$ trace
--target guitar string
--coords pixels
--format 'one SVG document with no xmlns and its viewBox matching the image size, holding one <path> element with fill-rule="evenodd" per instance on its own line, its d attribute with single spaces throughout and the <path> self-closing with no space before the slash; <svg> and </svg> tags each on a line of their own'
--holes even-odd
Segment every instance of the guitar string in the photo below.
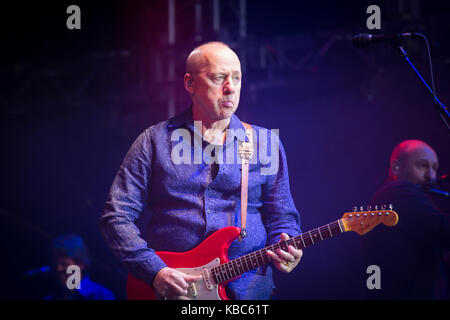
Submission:
<svg viewBox="0 0 450 320">
<path fill-rule="evenodd" d="M 359 217 L 355 217 L 349 218 L 343 218 L 321 227 L 314 229 L 295 237 L 293 237 L 283 242 L 274 244 L 238 258 L 229 261 L 212 269 L 212 272 L 216 271 L 221 271 L 222 277 L 226 275 L 226 281 L 243 273 L 240 269 L 244 270 L 244 272 L 251 270 L 261 265 L 259 259 L 263 261 L 262 265 L 271 261 L 270 260 L 266 261 L 267 257 L 265 253 L 269 250 L 273 250 L 277 246 L 285 249 L 286 245 L 291 245 L 297 243 L 300 237 L 304 245 L 302 248 L 306 247 L 304 236 L 309 234 L 311 241 L 310 245 L 319 241 L 314 242 L 313 237 L 320 233 L 321 236 L 321 231 L 328 230 L 331 237 L 334 235 L 330 231 L 331 227 L 335 228 L 339 227 L 339 234 L 342 233 L 339 221 L 342 220 L 351 221 L 363 218 L 368 218 L 363 216 Z M 256 259 L 256 267 L 254 261 Z M 249 263 L 250 261 L 250 268 L 248 267 Z"/>
<path fill-rule="evenodd" d="M 298 241 L 302 237 L 302 243 L 305 242 L 303 238 L 306 234 L 311 233 L 319 229 L 328 230 L 330 233 L 331 238 L 334 235 L 328 229 L 329 227 L 334 229 L 339 226 L 339 219 L 325 226 L 314 229 L 295 237 L 293 237 L 281 243 L 277 243 L 232 260 L 213 268 L 212 270 L 213 274 L 215 270 L 220 269 L 222 276 L 224 273 L 227 277 L 226 281 L 233 278 L 242 273 L 239 269 L 239 267 L 244 270 L 249 271 L 259 266 L 259 259 L 263 260 L 263 264 L 270 262 L 270 257 L 268 261 L 266 261 L 268 256 L 266 254 L 267 250 L 273 250 L 277 246 L 280 248 L 287 245 L 291 245 Z M 311 235 L 310 237 L 312 244 L 315 243 Z M 235 268 L 237 268 L 238 274 L 236 274 Z M 320 232 L 315 232 L 314 235 L 316 235 Z M 232 271 L 234 271 L 235 275 L 232 275 Z M 256 258 L 256 267 L 254 261 Z M 250 261 L 250 268 L 248 267 Z M 228 274 L 232 276 L 230 278 Z"/>
<path fill-rule="evenodd" d="M 302 242 L 304 242 L 303 236 L 309 233 L 316 235 L 320 232 L 315 231 L 322 229 L 322 231 L 332 227 L 334 229 L 339 226 L 339 220 L 326 225 L 309 231 L 305 233 L 295 237 L 289 239 L 284 242 L 274 244 L 241 257 L 228 261 L 225 263 L 216 267 L 212 272 L 216 274 L 215 270 L 221 272 L 223 279 L 225 274 L 226 276 L 225 281 L 229 280 L 238 275 L 243 273 L 240 269 L 244 270 L 244 272 L 254 269 L 260 265 L 259 260 L 260 258 L 263 262 L 263 264 L 270 262 L 270 257 L 268 261 L 265 260 L 269 257 L 265 254 L 268 250 L 272 250 L 276 247 L 286 247 L 286 245 L 291 245 L 298 241 L 301 236 Z M 311 244 L 315 243 L 311 234 L 310 238 L 312 242 Z M 332 232 L 330 232 L 330 236 L 333 236 Z M 254 262 L 256 258 L 256 267 Z M 250 268 L 248 267 L 250 261 Z M 237 274 L 235 269 L 237 269 Z M 233 272 L 235 274 L 233 277 Z"/>
<path fill-rule="evenodd" d="M 263 261 L 262 265 L 271 261 L 264 261 L 267 257 L 266 252 L 271 249 L 277 246 L 282 249 L 283 246 L 294 244 L 301 238 L 304 244 L 303 248 L 307 246 L 304 242 L 304 235 L 308 234 L 312 242 L 308 245 L 316 243 L 313 239 L 313 235 L 317 237 L 317 233 L 320 235 L 322 241 L 321 231 L 328 229 L 331 238 L 332 237 L 331 226 L 335 229 L 338 225 L 341 230 L 340 221 L 344 220 L 350 222 L 361 219 L 376 217 L 375 215 L 367 216 L 355 213 L 355 217 L 350 217 L 342 218 L 336 221 L 321 227 L 314 229 L 295 237 L 293 237 L 283 242 L 272 245 L 238 258 L 228 261 L 225 263 L 216 267 L 212 268 L 212 272 L 225 279 L 223 282 L 233 278 L 245 272 L 258 267 L 259 263 L 259 258 Z M 248 262 L 253 262 L 256 258 L 256 266 L 251 264 L 249 269 Z M 389 211 L 379 210 L 384 214 Z M 235 274 L 233 277 L 232 270 Z M 240 269 L 244 270 L 242 273 Z M 343 230 L 339 234 L 344 232 Z M 221 274 L 217 273 L 221 271 Z M 244 264 L 245 261 L 246 267 Z"/>
<path fill-rule="evenodd" d="M 300 248 L 302 249 L 309 245 L 317 243 L 313 240 L 313 236 L 317 237 L 318 233 L 322 238 L 318 241 L 324 240 L 322 236 L 322 231 L 328 230 L 330 237 L 334 236 L 331 231 L 331 227 L 335 228 L 339 226 L 340 232 L 341 230 L 340 221 L 353 222 L 356 220 L 364 219 L 368 219 L 381 216 L 374 213 L 385 213 L 390 211 L 382 210 L 374 212 L 370 212 L 370 216 L 367 212 L 365 217 L 363 213 L 354 212 L 355 216 L 342 218 L 326 225 L 322 226 L 288 239 L 288 240 L 274 244 L 240 257 L 233 259 L 211 269 L 214 274 L 221 271 L 221 273 L 223 278 L 224 271 L 227 279 L 221 282 L 226 281 L 243 273 L 239 269 L 239 267 L 246 272 L 258 267 L 263 264 L 270 262 L 270 258 L 267 262 L 265 260 L 267 251 L 277 246 L 280 248 L 295 244 L 301 238 L 302 242 L 304 246 Z M 310 244 L 305 244 L 304 236 L 309 234 Z M 256 259 L 257 266 L 255 268 L 254 264 L 250 264 L 251 269 L 249 269 L 248 262 L 252 263 Z M 259 264 L 258 257 L 264 262 Z M 237 275 L 232 276 L 231 270 Z M 237 268 L 238 274 L 236 274 L 235 268 Z M 346 230 L 336 234 L 337 235 L 342 233 Z M 232 277 L 228 277 L 228 272 Z M 243 266 L 245 261 L 246 266 Z M 224 270 L 217 270 L 219 269 L 226 269 Z"/>
<path fill-rule="evenodd" d="M 331 223 L 309 231 L 302 234 L 298 236 L 293 237 L 289 239 L 284 242 L 280 242 L 272 245 L 253 252 L 249 254 L 243 256 L 226 262 L 227 263 L 240 259 L 240 260 L 248 258 L 252 259 L 251 255 L 254 255 L 254 258 L 257 258 L 258 253 L 262 259 L 263 258 L 262 253 L 266 253 L 268 249 L 269 250 L 273 250 L 277 245 L 279 248 L 283 246 L 286 247 L 286 244 L 291 245 L 297 242 L 301 238 L 304 244 L 305 240 L 304 236 L 311 234 L 309 237 L 312 242 L 311 244 L 315 243 L 312 236 L 317 236 L 318 234 L 322 235 L 323 232 L 327 230 L 331 237 L 333 236 L 329 229 L 333 228 L 337 228 L 339 225 L 339 220 L 338 220 Z M 306 245 L 302 247 L 303 249 Z M 324 238 L 322 237 L 321 241 Z"/>
</svg>

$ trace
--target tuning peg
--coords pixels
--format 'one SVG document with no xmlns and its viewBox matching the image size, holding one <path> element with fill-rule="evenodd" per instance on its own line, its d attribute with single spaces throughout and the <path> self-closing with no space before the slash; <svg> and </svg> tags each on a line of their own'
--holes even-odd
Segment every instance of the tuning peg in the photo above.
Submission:
<svg viewBox="0 0 450 320">
<path fill-rule="evenodd" d="M 364 211 L 364 207 L 362 206 L 360 206 L 360 211 Z"/>
<path fill-rule="evenodd" d="M 386 209 L 386 205 L 382 205 L 381 208 L 381 210 L 385 210 Z"/>
<path fill-rule="evenodd" d="M 358 210 L 357 206 L 354 206 L 353 208 L 353 212 L 356 212 Z"/>
<path fill-rule="evenodd" d="M 374 210 L 377 211 L 378 209 L 378 205 L 375 205 Z"/>
<path fill-rule="evenodd" d="M 389 206 L 390 211 L 391 210 L 393 210 L 393 205 L 391 203 Z"/>
<path fill-rule="evenodd" d="M 371 211 L 371 206 L 367 206 L 367 211 Z"/>
</svg>

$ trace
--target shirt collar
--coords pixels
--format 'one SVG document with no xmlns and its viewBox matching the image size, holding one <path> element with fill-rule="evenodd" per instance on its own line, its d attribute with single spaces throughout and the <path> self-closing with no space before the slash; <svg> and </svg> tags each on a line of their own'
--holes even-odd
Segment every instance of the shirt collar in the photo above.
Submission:
<svg viewBox="0 0 450 320">
<path fill-rule="evenodd" d="M 171 117 L 168 121 L 167 127 L 170 129 L 175 129 L 183 127 L 193 127 L 192 104 L 191 106 L 181 113 L 172 118 Z"/>
<path fill-rule="evenodd" d="M 183 127 L 188 128 L 194 131 L 194 125 L 192 111 L 192 105 L 184 111 L 178 115 L 168 120 L 168 124 L 167 125 L 168 129 L 175 129 Z M 228 129 L 236 130 L 240 129 L 245 132 L 245 128 L 238 117 L 234 114 L 230 117 L 230 121 Z M 238 135 L 240 134 L 234 136 L 240 141 L 247 141 L 246 135 Z"/>
</svg>

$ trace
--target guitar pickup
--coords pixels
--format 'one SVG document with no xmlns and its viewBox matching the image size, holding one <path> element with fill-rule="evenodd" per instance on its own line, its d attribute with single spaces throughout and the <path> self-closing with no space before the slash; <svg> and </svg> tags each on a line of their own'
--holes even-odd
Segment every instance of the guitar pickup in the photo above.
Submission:
<svg viewBox="0 0 450 320">
<path fill-rule="evenodd" d="M 212 290 L 213 289 L 213 285 L 211 280 L 209 270 L 206 268 L 205 267 L 202 271 L 202 275 L 205 282 L 206 287 L 208 290 Z"/>
<path fill-rule="evenodd" d="M 196 297 L 198 295 L 197 290 L 195 284 L 196 283 L 190 283 L 188 289 L 188 295 L 192 297 Z"/>
</svg>

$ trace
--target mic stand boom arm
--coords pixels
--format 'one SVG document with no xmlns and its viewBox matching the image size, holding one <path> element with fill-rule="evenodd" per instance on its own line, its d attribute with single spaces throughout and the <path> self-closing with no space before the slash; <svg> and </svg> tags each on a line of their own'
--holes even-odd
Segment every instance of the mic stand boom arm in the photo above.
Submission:
<svg viewBox="0 0 450 320">
<path fill-rule="evenodd" d="M 430 88 L 430 87 L 410 60 L 406 51 L 402 46 L 399 46 L 400 52 L 401 50 L 402 55 L 410 65 L 412 68 L 416 73 L 420 79 L 433 96 L 434 98 L 434 104 L 436 108 L 439 112 L 447 128 L 450 130 L 450 125 L 449 127 L 450 119 L 450 115 L 448 109 L 444 106 L 446 105 L 442 104 L 435 94 L 434 83 L 433 84 L 433 89 Z M 430 64 L 431 71 L 432 73 L 431 61 L 431 60 L 430 59 Z M 433 79 L 433 75 L 431 75 L 432 77 Z"/>
</svg>

